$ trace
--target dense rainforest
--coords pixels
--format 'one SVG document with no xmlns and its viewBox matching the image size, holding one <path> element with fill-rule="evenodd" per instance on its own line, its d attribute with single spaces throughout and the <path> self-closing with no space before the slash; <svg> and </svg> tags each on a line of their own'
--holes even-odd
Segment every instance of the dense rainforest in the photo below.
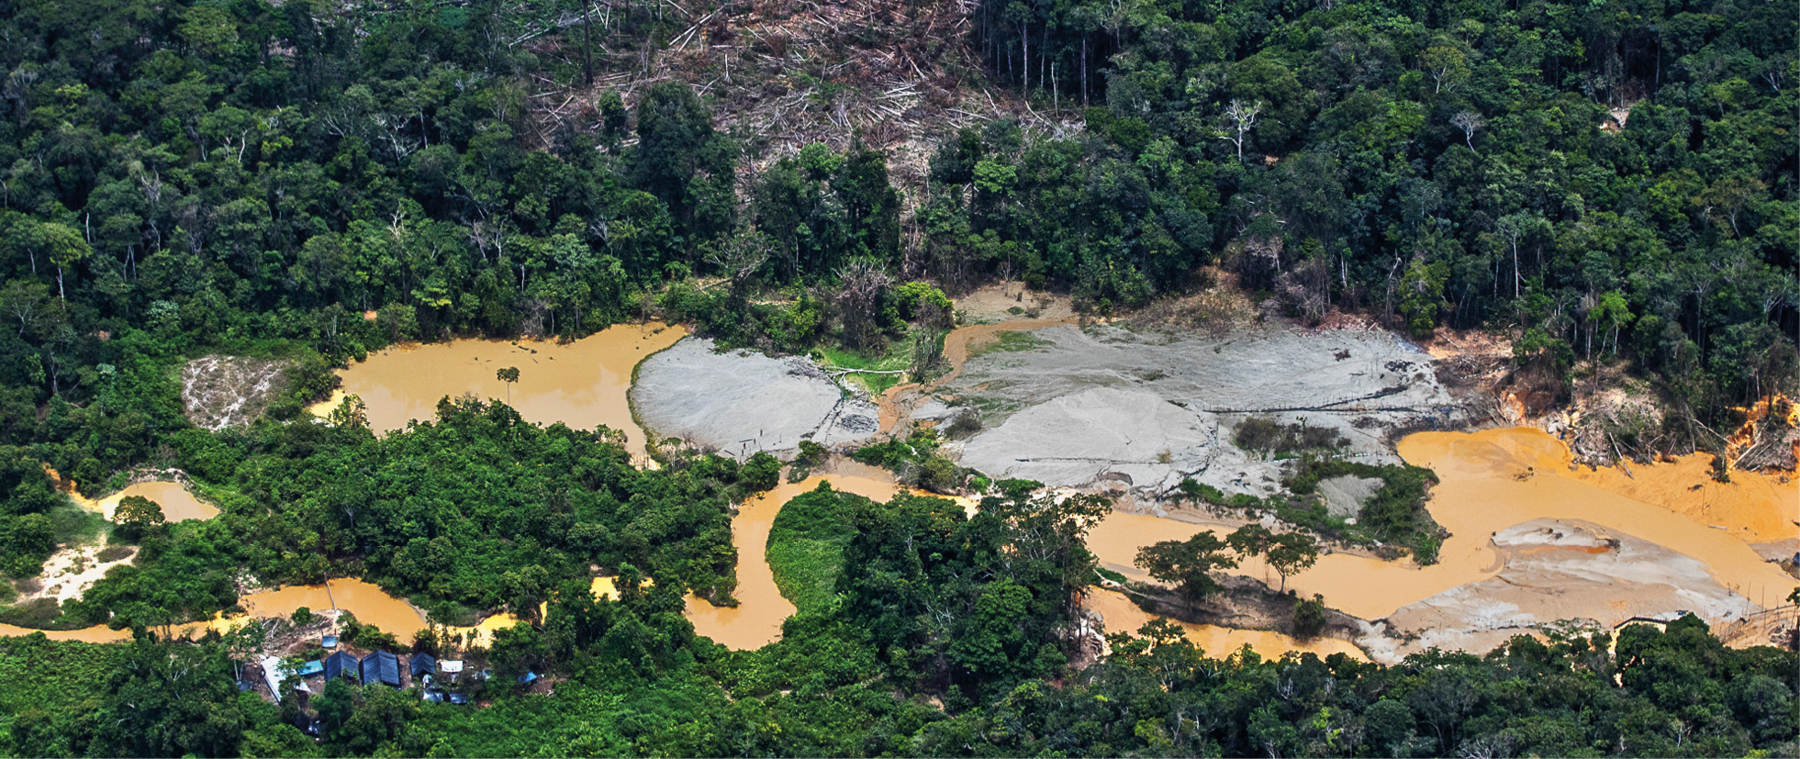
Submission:
<svg viewBox="0 0 1800 759">
<path fill-rule="evenodd" d="M 923 124 L 932 148 L 908 170 L 876 133 L 795 147 L 723 119 L 735 86 L 782 87 L 827 111 L 854 73 L 794 53 L 774 76 L 739 67 L 611 88 L 597 81 L 697 38 L 727 45 L 744 4 L 671 3 L 0 0 L 0 572 L 30 579 L 59 544 L 107 528 L 68 504 L 43 465 L 103 493 L 138 466 L 179 467 L 222 512 L 214 520 L 152 525 L 130 538 L 140 553 L 73 602 L 14 606 L 0 590 L 0 621 L 59 629 L 103 622 L 138 633 L 125 645 L 0 638 L 0 750 L 10 755 L 1468 755 L 1795 755 L 1795 653 L 1723 648 L 1699 621 L 1516 642 L 1489 654 L 1429 653 L 1395 666 L 1197 649 L 1164 625 L 1114 637 L 1105 657 L 1076 645 L 1074 596 L 1095 577 L 1082 526 L 1104 503 L 1050 500 L 1015 481 L 971 519 L 948 500 L 906 497 L 884 504 L 826 491 L 799 498 L 772 531 L 770 555 L 784 592 L 800 609 L 776 645 L 739 653 L 697 636 L 680 612 L 686 592 L 729 604 L 735 584 L 730 505 L 777 483 L 777 462 L 678 455 L 658 471 L 635 470 L 613 432 L 528 424 L 502 403 L 445 401 L 435 419 L 378 439 L 351 402 L 314 425 L 301 406 L 329 395 L 333 367 L 395 342 L 463 336 L 577 336 L 645 315 L 686 322 L 732 346 L 877 352 L 948 325 L 944 297 L 999 278 L 1069 293 L 1093 313 L 1120 313 L 1229 281 L 1287 317 L 1316 323 L 1335 311 L 1368 315 L 1416 335 L 1470 327 L 1510 333 L 1520 374 L 1565 395 L 1575 374 L 1612 366 L 1646 382 L 1674 413 L 1638 436 L 1684 450 L 1717 444 L 1703 430 L 1736 421 L 1731 406 L 1795 385 L 1800 321 L 1798 6 L 1793 2 L 1371 2 L 982 0 L 932 72 L 976 95 L 992 86 L 1042 117 Z M 169 626 L 235 607 L 244 576 L 275 584 L 358 576 L 411 599 L 444 625 L 503 608 L 525 619 L 488 652 L 501 679 L 529 669 L 556 679 L 554 697 L 493 685 L 479 710 L 335 682 L 316 698 L 322 743 L 299 731 L 295 711 L 237 691 L 233 637 L 170 642 Z M 183 414 L 179 365 L 215 352 L 287 361 L 283 394 L 249 427 L 203 430 Z M 594 599 L 586 584 L 595 567 L 621 577 L 618 600 Z M 535 105 L 551 90 L 572 92 L 562 111 Z"/>
</svg>

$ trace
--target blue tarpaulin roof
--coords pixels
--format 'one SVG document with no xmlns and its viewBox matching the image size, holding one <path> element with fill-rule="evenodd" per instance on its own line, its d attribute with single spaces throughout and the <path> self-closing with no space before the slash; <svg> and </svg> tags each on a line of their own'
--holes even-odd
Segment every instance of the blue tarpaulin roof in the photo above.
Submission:
<svg viewBox="0 0 1800 759">
<path fill-rule="evenodd" d="M 432 673 L 436 668 L 436 660 L 432 655 L 425 653 L 413 654 L 410 660 L 410 672 L 416 678 L 423 674 Z"/>
<path fill-rule="evenodd" d="M 529 684 L 540 678 L 533 672 L 529 671 L 519 677 L 519 682 L 522 684 Z"/>
<path fill-rule="evenodd" d="M 324 662 L 324 669 L 325 675 L 328 680 L 334 679 L 346 673 L 360 679 L 360 666 L 356 657 L 346 652 L 340 650 L 327 657 Z"/>
<path fill-rule="evenodd" d="M 297 674 L 304 677 L 322 673 L 324 670 L 324 665 L 323 661 L 316 660 L 306 662 L 297 670 Z"/>
<path fill-rule="evenodd" d="M 377 651 L 364 657 L 360 663 L 362 681 L 366 685 L 378 682 L 395 687 L 400 686 L 399 664 L 398 659 L 394 654 L 382 651 Z"/>
<path fill-rule="evenodd" d="M 329 649 L 336 648 L 338 644 L 338 638 L 334 635 L 323 635 L 321 641 L 321 647 Z"/>
</svg>

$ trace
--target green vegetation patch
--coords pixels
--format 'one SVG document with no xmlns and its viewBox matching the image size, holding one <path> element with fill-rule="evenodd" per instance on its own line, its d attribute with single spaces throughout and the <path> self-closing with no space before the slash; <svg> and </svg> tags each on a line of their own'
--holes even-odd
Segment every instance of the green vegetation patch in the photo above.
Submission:
<svg viewBox="0 0 1800 759">
<path fill-rule="evenodd" d="M 872 395 L 878 395 L 907 379 L 905 373 L 914 360 L 913 340 L 906 339 L 887 342 L 885 352 L 871 355 L 832 345 L 824 345 L 814 350 L 814 357 L 826 371 L 835 375 L 841 370 L 861 370 L 842 374 L 839 381 L 855 385 Z"/>
<path fill-rule="evenodd" d="M 940 442 L 935 431 L 930 429 L 920 429 L 904 440 L 895 439 L 859 448 L 851 453 L 851 457 L 858 462 L 886 468 L 896 473 L 903 483 L 920 487 L 939 493 L 951 493 L 963 487 L 974 472 L 961 467 L 939 452 Z"/>
<path fill-rule="evenodd" d="M 868 498 L 832 490 L 828 482 L 823 482 L 814 490 L 796 497 L 784 504 L 773 522 L 768 539 L 766 556 L 781 593 L 802 612 L 822 610 L 830 602 L 842 567 L 843 549 L 855 534 L 852 511 L 869 503 Z"/>
<path fill-rule="evenodd" d="M 1192 500 L 1244 511 L 1273 513 L 1278 519 L 1328 539 L 1354 545 L 1374 546 L 1380 544 L 1408 548 L 1420 564 L 1434 564 L 1446 531 L 1432 518 L 1426 506 L 1428 488 L 1438 480 L 1431 470 L 1409 465 L 1376 465 L 1304 454 L 1296 462 L 1294 472 L 1284 482 L 1288 492 L 1263 498 L 1241 493 L 1228 496 L 1214 487 L 1187 478 L 1179 486 L 1184 495 Z M 1353 524 L 1348 518 L 1332 515 L 1315 489 L 1320 480 L 1346 475 L 1383 480 L 1383 484 L 1360 510 Z"/>
<path fill-rule="evenodd" d="M 1232 440 L 1237 447 L 1265 458 L 1290 458 L 1297 453 L 1307 451 L 1332 451 L 1347 447 L 1351 441 L 1332 427 L 1314 427 L 1303 423 L 1281 424 L 1270 417 L 1251 417 L 1242 421 L 1234 428 Z"/>
<path fill-rule="evenodd" d="M 995 353 L 1015 353 L 1039 350 L 1053 345 L 1052 341 L 1038 336 L 1031 330 L 1003 331 L 994 339 L 986 342 L 972 349 L 968 355 L 971 359 L 984 355 Z"/>
<path fill-rule="evenodd" d="M 19 713 L 33 712 L 48 720 L 60 712 L 66 720 L 80 714 L 92 714 L 110 677 L 124 654 L 124 646 L 106 646 L 70 640 L 50 640 L 39 635 L 14 638 L 0 638 L 0 683 L 0 725 L 14 726 Z"/>
</svg>

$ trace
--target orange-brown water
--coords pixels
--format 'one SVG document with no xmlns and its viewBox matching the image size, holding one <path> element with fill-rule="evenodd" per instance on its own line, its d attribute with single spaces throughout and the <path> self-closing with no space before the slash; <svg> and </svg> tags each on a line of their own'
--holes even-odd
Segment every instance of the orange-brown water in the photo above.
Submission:
<svg viewBox="0 0 1800 759">
<path fill-rule="evenodd" d="M 1313 653 L 1323 658 L 1333 653 L 1341 653 L 1366 662 L 1368 657 L 1351 643 L 1336 638 L 1319 638 L 1304 642 L 1277 632 L 1238 629 L 1195 624 L 1171 620 L 1185 631 L 1186 637 L 1212 658 L 1222 658 L 1249 644 L 1263 658 L 1277 658 L 1288 652 Z M 1109 633 L 1127 632 L 1135 634 L 1141 626 L 1158 618 L 1137 606 L 1119 591 L 1092 587 L 1082 598 L 1082 607 L 1101 614 L 1105 620 L 1105 630 Z"/>
<path fill-rule="evenodd" d="M 294 586 L 251 594 L 240 600 L 251 618 L 287 616 L 303 606 L 315 611 L 335 608 L 350 612 L 360 624 L 373 625 L 393 635 L 402 642 L 410 642 L 412 635 L 425 627 L 425 620 L 418 610 L 405 600 L 388 594 L 378 587 L 361 579 L 332 579 L 328 585 Z"/>
<path fill-rule="evenodd" d="M 1800 536 L 1791 520 L 1784 529 L 1777 520 L 1800 517 L 1795 487 L 1781 487 L 1777 478 L 1733 472 L 1733 485 L 1717 487 L 1692 461 L 1632 468 L 1635 480 L 1616 470 L 1570 471 L 1570 453 L 1561 442 L 1535 428 L 1508 428 L 1467 433 L 1421 432 L 1402 439 L 1396 449 L 1406 462 L 1433 469 L 1441 479 L 1428 505 L 1433 517 L 1454 535 L 1443 543 L 1438 564 L 1425 567 L 1346 554 L 1322 555 L 1314 567 L 1289 579 L 1287 585 L 1303 595 L 1322 594 L 1329 605 L 1364 619 L 1383 618 L 1398 608 L 1455 587 L 1495 576 L 1503 566 L 1489 539 L 1495 532 L 1537 518 L 1571 518 L 1601 524 L 1701 560 L 1717 581 L 1755 601 L 1785 595 L 1793 579 L 1752 551 L 1746 542 Z M 1107 566 L 1142 579 L 1131 564 L 1139 547 L 1163 540 L 1182 539 L 1209 527 L 1223 535 L 1230 528 L 1118 513 L 1096 528 L 1089 545 Z M 1236 571 L 1279 581 L 1261 562 L 1250 560 Z"/>
<path fill-rule="evenodd" d="M 423 616 L 405 600 L 389 595 L 376 586 L 358 579 L 333 579 L 328 585 L 294 586 L 244 595 L 239 601 L 248 614 L 230 619 L 221 618 L 177 626 L 176 635 L 200 632 L 210 627 L 226 631 L 248 619 L 289 616 L 301 606 L 316 611 L 338 608 L 352 613 L 360 623 L 374 625 L 405 642 L 426 625 Z M 0 624 L 0 636 L 19 636 L 42 632 L 52 640 L 75 640 L 100 643 L 130 639 L 130 629 L 113 630 L 100 626 L 64 631 L 41 631 Z"/>
<path fill-rule="evenodd" d="M 847 474 L 815 475 L 796 483 L 785 483 L 741 505 L 732 523 L 733 541 L 738 553 L 737 575 L 739 583 L 734 595 L 741 603 L 735 608 L 718 607 L 692 594 L 687 597 L 686 615 L 699 633 L 733 649 L 746 650 L 758 648 L 780 638 L 782 622 L 797 611 L 793 604 L 780 594 L 765 556 L 768 537 L 773 520 L 787 500 L 816 488 L 820 482 L 829 482 L 833 489 L 864 496 L 879 501 L 887 501 L 903 490 L 884 471 L 844 461 L 839 468 Z"/>
<path fill-rule="evenodd" d="M 43 470 L 53 481 L 57 489 L 67 495 L 76 505 L 85 510 L 100 514 L 111 521 L 120 501 L 129 496 L 142 496 L 158 503 L 167 522 L 208 519 L 220 513 L 216 507 L 200 501 L 179 482 L 151 482 L 135 483 L 103 499 L 94 499 L 83 495 L 75 481 L 63 478 L 57 470 L 45 463 Z"/>
<path fill-rule="evenodd" d="M 503 612 L 488 616 L 476 625 L 465 627 L 448 627 L 447 632 L 454 635 L 460 635 L 467 646 L 492 646 L 495 631 L 511 628 L 522 621 L 511 613 Z M 597 598 L 617 598 L 615 577 L 594 577 L 590 584 L 590 592 Z M 539 606 L 539 617 L 543 618 L 547 613 L 548 603 Z M 650 578 L 645 578 L 645 584 L 651 584 Z"/>
<path fill-rule="evenodd" d="M 432 420 L 439 399 L 466 395 L 504 400 L 529 421 L 545 424 L 559 422 L 586 430 L 602 425 L 626 433 L 629 453 L 640 463 L 646 460 L 644 433 L 633 420 L 627 398 L 635 366 L 646 357 L 669 346 L 687 334 L 686 328 L 653 322 L 644 325 L 618 324 L 591 336 L 564 344 L 547 341 L 514 342 L 470 339 L 398 347 L 370 355 L 367 360 L 340 372 L 343 388 L 329 400 L 312 407 L 315 414 L 326 415 L 346 393 L 360 396 L 372 428 L 380 433 L 404 428 L 409 420 Z M 510 367 L 519 369 L 518 382 L 510 384 L 497 379 L 496 371 Z"/>
<path fill-rule="evenodd" d="M 120 502 L 128 496 L 142 496 L 155 502 L 161 507 L 166 521 L 205 520 L 217 515 L 220 511 L 212 505 L 200 501 L 179 482 L 144 482 L 131 485 L 116 493 L 98 501 L 93 509 L 111 521 Z M 88 507 L 79 500 L 78 504 Z"/>
</svg>

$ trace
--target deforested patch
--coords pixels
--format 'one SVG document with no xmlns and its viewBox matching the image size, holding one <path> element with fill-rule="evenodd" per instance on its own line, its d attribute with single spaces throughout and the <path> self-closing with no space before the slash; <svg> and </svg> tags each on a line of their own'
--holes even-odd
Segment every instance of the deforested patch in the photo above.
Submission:
<svg viewBox="0 0 1800 759">
<path fill-rule="evenodd" d="M 215 431 L 228 427 L 248 425 L 286 388 L 288 361 L 237 356 L 210 355 L 190 361 L 182 367 L 182 397 L 185 415 L 197 426 Z"/>
<path fill-rule="evenodd" d="M 1241 330 L 1219 340 L 1206 334 L 1139 332 L 1107 326 L 1056 326 L 1032 331 L 1029 350 L 985 353 L 971 359 L 949 389 L 959 402 L 981 412 L 982 429 L 964 444 L 961 463 L 997 477 L 1025 477 L 1061 487 L 1097 486 L 1108 472 L 1129 472 L 1136 497 L 1161 498 L 1187 477 L 1230 493 L 1268 494 L 1282 478 L 1287 460 L 1304 452 L 1319 451 L 1373 464 L 1399 463 L 1387 441 L 1397 431 L 1456 428 L 1468 423 L 1467 409 L 1436 379 L 1432 357 L 1388 332 L 1368 330 L 1299 330 L 1272 326 Z"/>
</svg>

